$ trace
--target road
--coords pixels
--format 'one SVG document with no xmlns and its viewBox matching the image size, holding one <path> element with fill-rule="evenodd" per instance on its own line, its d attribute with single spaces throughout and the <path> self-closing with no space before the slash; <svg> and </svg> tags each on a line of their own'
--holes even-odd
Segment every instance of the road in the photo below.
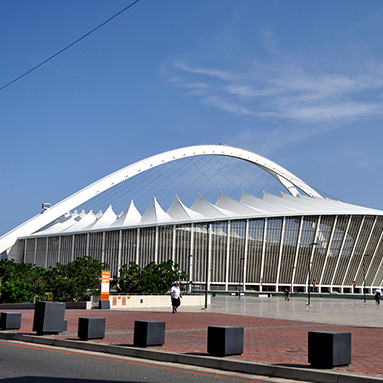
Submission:
<svg viewBox="0 0 383 383">
<path fill-rule="evenodd" d="M 131 382 L 165 382 L 170 383 L 174 382 L 207 383 L 221 381 L 225 383 L 244 382 L 256 383 L 273 382 L 291 382 L 287 380 L 278 380 L 265 377 L 254 377 L 250 375 L 227 372 L 167 363 L 155 362 L 145 360 L 80 351 L 57 348 L 46 346 L 34 345 L 11 341 L 0 341 L 0 383 L 8 383 L 67 383 L 71 382 L 80 383 L 113 383 Z"/>
</svg>

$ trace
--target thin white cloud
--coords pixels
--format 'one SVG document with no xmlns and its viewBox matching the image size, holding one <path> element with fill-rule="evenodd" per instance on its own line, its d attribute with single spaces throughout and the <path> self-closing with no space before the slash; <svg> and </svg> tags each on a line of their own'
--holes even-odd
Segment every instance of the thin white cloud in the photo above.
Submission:
<svg viewBox="0 0 383 383">
<path fill-rule="evenodd" d="M 307 141 L 328 131 L 338 129 L 354 121 L 378 118 L 383 115 L 383 64 L 371 58 L 353 53 L 355 61 L 349 60 L 339 69 L 339 58 L 318 53 L 318 57 L 305 56 L 302 52 L 298 58 L 285 53 L 276 42 L 274 28 L 264 28 L 260 31 L 266 54 L 250 57 L 226 53 L 225 57 L 219 65 L 198 65 L 192 60 L 174 60 L 168 69 L 177 79 L 174 85 L 185 89 L 185 94 L 196 98 L 204 107 L 213 108 L 238 116 L 246 121 L 247 130 L 236 130 L 235 135 L 230 136 L 230 144 L 251 149 L 256 147 L 258 153 L 266 156 L 276 152 L 287 146 L 291 147 L 296 143 Z"/>
<path fill-rule="evenodd" d="M 245 115 L 254 115 L 255 113 L 249 109 L 235 102 L 226 100 L 221 97 L 215 96 L 210 96 L 205 98 L 201 101 L 203 105 L 212 106 L 228 112 L 231 112 L 236 114 Z"/>
<path fill-rule="evenodd" d="M 186 72 L 193 74 L 199 74 L 204 75 L 208 77 L 214 77 L 220 80 L 227 81 L 232 81 L 236 80 L 236 76 L 235 74 L 228 71 L 217 69 L 206 68 L 196 67 L 187 64 L 183 62 L 178 61 L 174 61 L 173 63 L 174 67 L 183 71 Z"/>
<path fill-rule="evenodd" d="M 199 95 L 201 104 L 207 106 L 244 116 L 254 116 L 261 119 L 286 120 L 298 123 L 323 123 L 344 120 L 351 120 L 375 117 L 383 114 L 383 105 L 381 95 L 383 91 L 382 65 L 370 63 L 362 70 L 359 68 L 357 73 L 346 75 L 342 73 L 319 73 L 312 70 L 276 60 L 268 63 L 251 62 L 246 69 L 240 72 L 204 67 L 198 67 L 176 61 L 173 67 L 178 71 L 177 86 L 196 91 L 188 94 Z"/>
<path fill-rule="evenodd" d="M 262 26 L 264 27 L 260 28 L 260 32 L 263 38 L 263 41 L 265 49 L 270 53 L 279 55 L 281 53 L 274 39 L 273 40 L 273 36 L 275 32 L 274 28 L 270 27 Z"/>
<path fill-rule="evenodd" d="M 284 117 L 288 119 L 311 122 L 328 122 L 342 119 L 343 121 L 352 120 L 355 118 L 360 118 L 374 115 L 383 114 L 382 105 L 375 103 L 370 104 L 361 102 L 347 102 L 341 103 L 339 102 L 335 105 L 328 103 L 324 104 L 324 105 L 300 107 L 299 105 L 290 105 L 283 110 L 282 108 L 277 116 Z"/>
<path fill-rule="evenodd" d="M 272 130 L 263 131 L 255 128 L 244 130 L 237 134 L 232 140 L 231 145 L 242 147 L 253 151 L 256 146 L 256 152 L 264 156 L 267 156 L 278 151 L 285 146 L 306 140 L 319 134 L 323 133 L 323 128 L 303 128 L 287 129 L 280 128 Z"/>
</svg>

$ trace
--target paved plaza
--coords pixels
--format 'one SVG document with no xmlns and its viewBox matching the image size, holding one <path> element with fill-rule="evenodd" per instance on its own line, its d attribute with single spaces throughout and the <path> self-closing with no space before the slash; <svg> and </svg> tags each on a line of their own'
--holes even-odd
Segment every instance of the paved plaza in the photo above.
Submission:
<svg viewBox="0 0 383 383">
<path fill-rule="evenodd" d="M 383 349 L 383 306 L 375 304 L 374 300 L 368 300 L 365 304 L 362 299 L 312 298 L 310 306 L 307 305 L 307 298 L 293 298 L 288 302 L 282 297 L 259 297 L 217 296 L 212 298 L 212 304 L 208 309 L 180 307 L 179 312 L 173 314 L 170 307 L 132 311 L 128 310 L 66 310 L 65 316 L 68 322 L 68 331 L 53 337 L 77 340 L 78 317 L 106 317 L 106 334 L 104 339 L 88 341 L 89 342 L 128 346 L 133 346 L 134 320 L 154 320 L 166 322 L 165 344 L 155 349 L 193 355 L 207 355 L 207 326 L 244 326 L 244 354 L 230 358 L 240 360 L 261 362 L 305 368 L 311 367 L 308 363 L 307 346 L 308 331 L 331 331 L 352 332 L 352 363 L 347 367 L 336 368 L 339 370 L 383 377 L 383 365 L 382 361 Z M 19 332 L 32 335 L 33 310 L 15 310 L 22 312 L 22 326 Z"/>
<path fill-rule="evenodd" d="M 283 297 L 260 297 L 260 298 L 241 296 L 241 298 L 235 297 L 226 297 L 218 296 L 212 299 L 212 304 L 207 312 L 212 312 L 253 316 L 268 318 L 294 320 L 339 325 L 361 326 L 374 327 L 383 327 L 383 306 L 377 305 L 373 299 L 367 299 L 365 304 L 362 296 L 356 299 L 311 297 L 309 306 L 307 297 L 294 297 L 287 303 Z"/>
</svg>

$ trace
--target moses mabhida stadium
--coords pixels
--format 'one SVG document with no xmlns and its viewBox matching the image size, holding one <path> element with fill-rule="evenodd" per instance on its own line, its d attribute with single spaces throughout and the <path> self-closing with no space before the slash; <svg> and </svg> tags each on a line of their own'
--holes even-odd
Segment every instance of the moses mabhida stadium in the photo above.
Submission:
<svg viewBox="0 0 383 383">
<path fill-rule="evenodd" d="M 299 293 L 313 292 L 322 293 L 361 294 L 364 287 L 370 292 L 382 287 L 383 273 L 383 211 L 358 206 L 324 195 L 275 162 L 247 150 L 221 144 L 191 146 L 172 150 L 143 159 L 102 178 L 54 205 L 44 204 L 36 216 L 0 237 L 0 251 L 2 258 L 28 263 L 47 268 L 60 262 L 65 264 L 79 257 L 89 256 L 109 264 L 112 275 L 117 275 L 122 266 L 134 262 L 142 267 L 151 262 L 159 263 L 171 259 L 187 272 L 189 285 L 195 290 L 251 293 L 292 291 Z"/>
</svg>

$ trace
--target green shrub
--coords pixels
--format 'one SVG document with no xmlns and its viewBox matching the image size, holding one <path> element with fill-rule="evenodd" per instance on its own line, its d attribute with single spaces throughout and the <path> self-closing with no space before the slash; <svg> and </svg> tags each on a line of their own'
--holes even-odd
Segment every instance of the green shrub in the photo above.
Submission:
<svg viewBox="0 0 383 383">
<path fill-rule="evenodd" d="M 108 265 L 97 260 L 91 257 L 81 257 L 72 262 L 64 265 L 59 263 L 55 267 L 50 269 L 49 292 L 53 293 L 53 299 L 61 301 L 69 301 L 88 300 L 90 296 L 99 294 L 101 271 L 109 269 Z"/>
<path fill-rule="evenodd" d="M 12 303 L 35 302 L 39 300 L 75 301 L 87 299 L 93 294 L 99 294 L 101 270 L 109 269 L 108 265 L 90 257 L 82 257 L 65 265 L 59 264 L 52 268 L 46 269 L 29 264 L 5 260 L 0 261 L 0 303 Z"/>
<path fill-rule="evenodd" d="M 0 263 L 0 303 L 13 303 L 28 302 L 36 295 L 43 294 L 46 289 L 47 282 L 45 276 L 46 270 L 29 264 L 21 263 L 17 263 L 13 261 L 3 260 Z"/>
<path fill-rule="evenodd" d="M 187 275 L 185 271 L 180 271 L 179 265 L 174 263 L 171 259 L 167 261 L 157 264 L 153 262 L 141 269 L 136 263 L 132 262 L 128 265 L 126 264 L 121 267 L 119 277 L 115 276 L 114 279 L 117 291 L 123 293 L 152 294 L 164 294 L 169 291 L 171 286 L 174 281 L 187 279 Z"/>
<path fill-rule="evenodd" d="M 90 295 L 99 295 L 101 271 L 109 269 L 108 265 L 90 257 L 81 257 L 65 265 L 59 263 L 54 267 L 47 269 L 30 264 L 4 260 L 0 261 L 0 303 L 12 303 L 35 302 L 39 300 L 71 301 L 88 300 Z M 168 292 L 173 282 L 177 280 L 187 280 L 187 274 L 179 269 L 179 265 L 170 260 L 159 264 L 151 263 L 142 268 L 133 262 L 121 268 L 119 277 L 113 277 L 118 292 L 145 294 L 163 294 Z"/>
</svg>

